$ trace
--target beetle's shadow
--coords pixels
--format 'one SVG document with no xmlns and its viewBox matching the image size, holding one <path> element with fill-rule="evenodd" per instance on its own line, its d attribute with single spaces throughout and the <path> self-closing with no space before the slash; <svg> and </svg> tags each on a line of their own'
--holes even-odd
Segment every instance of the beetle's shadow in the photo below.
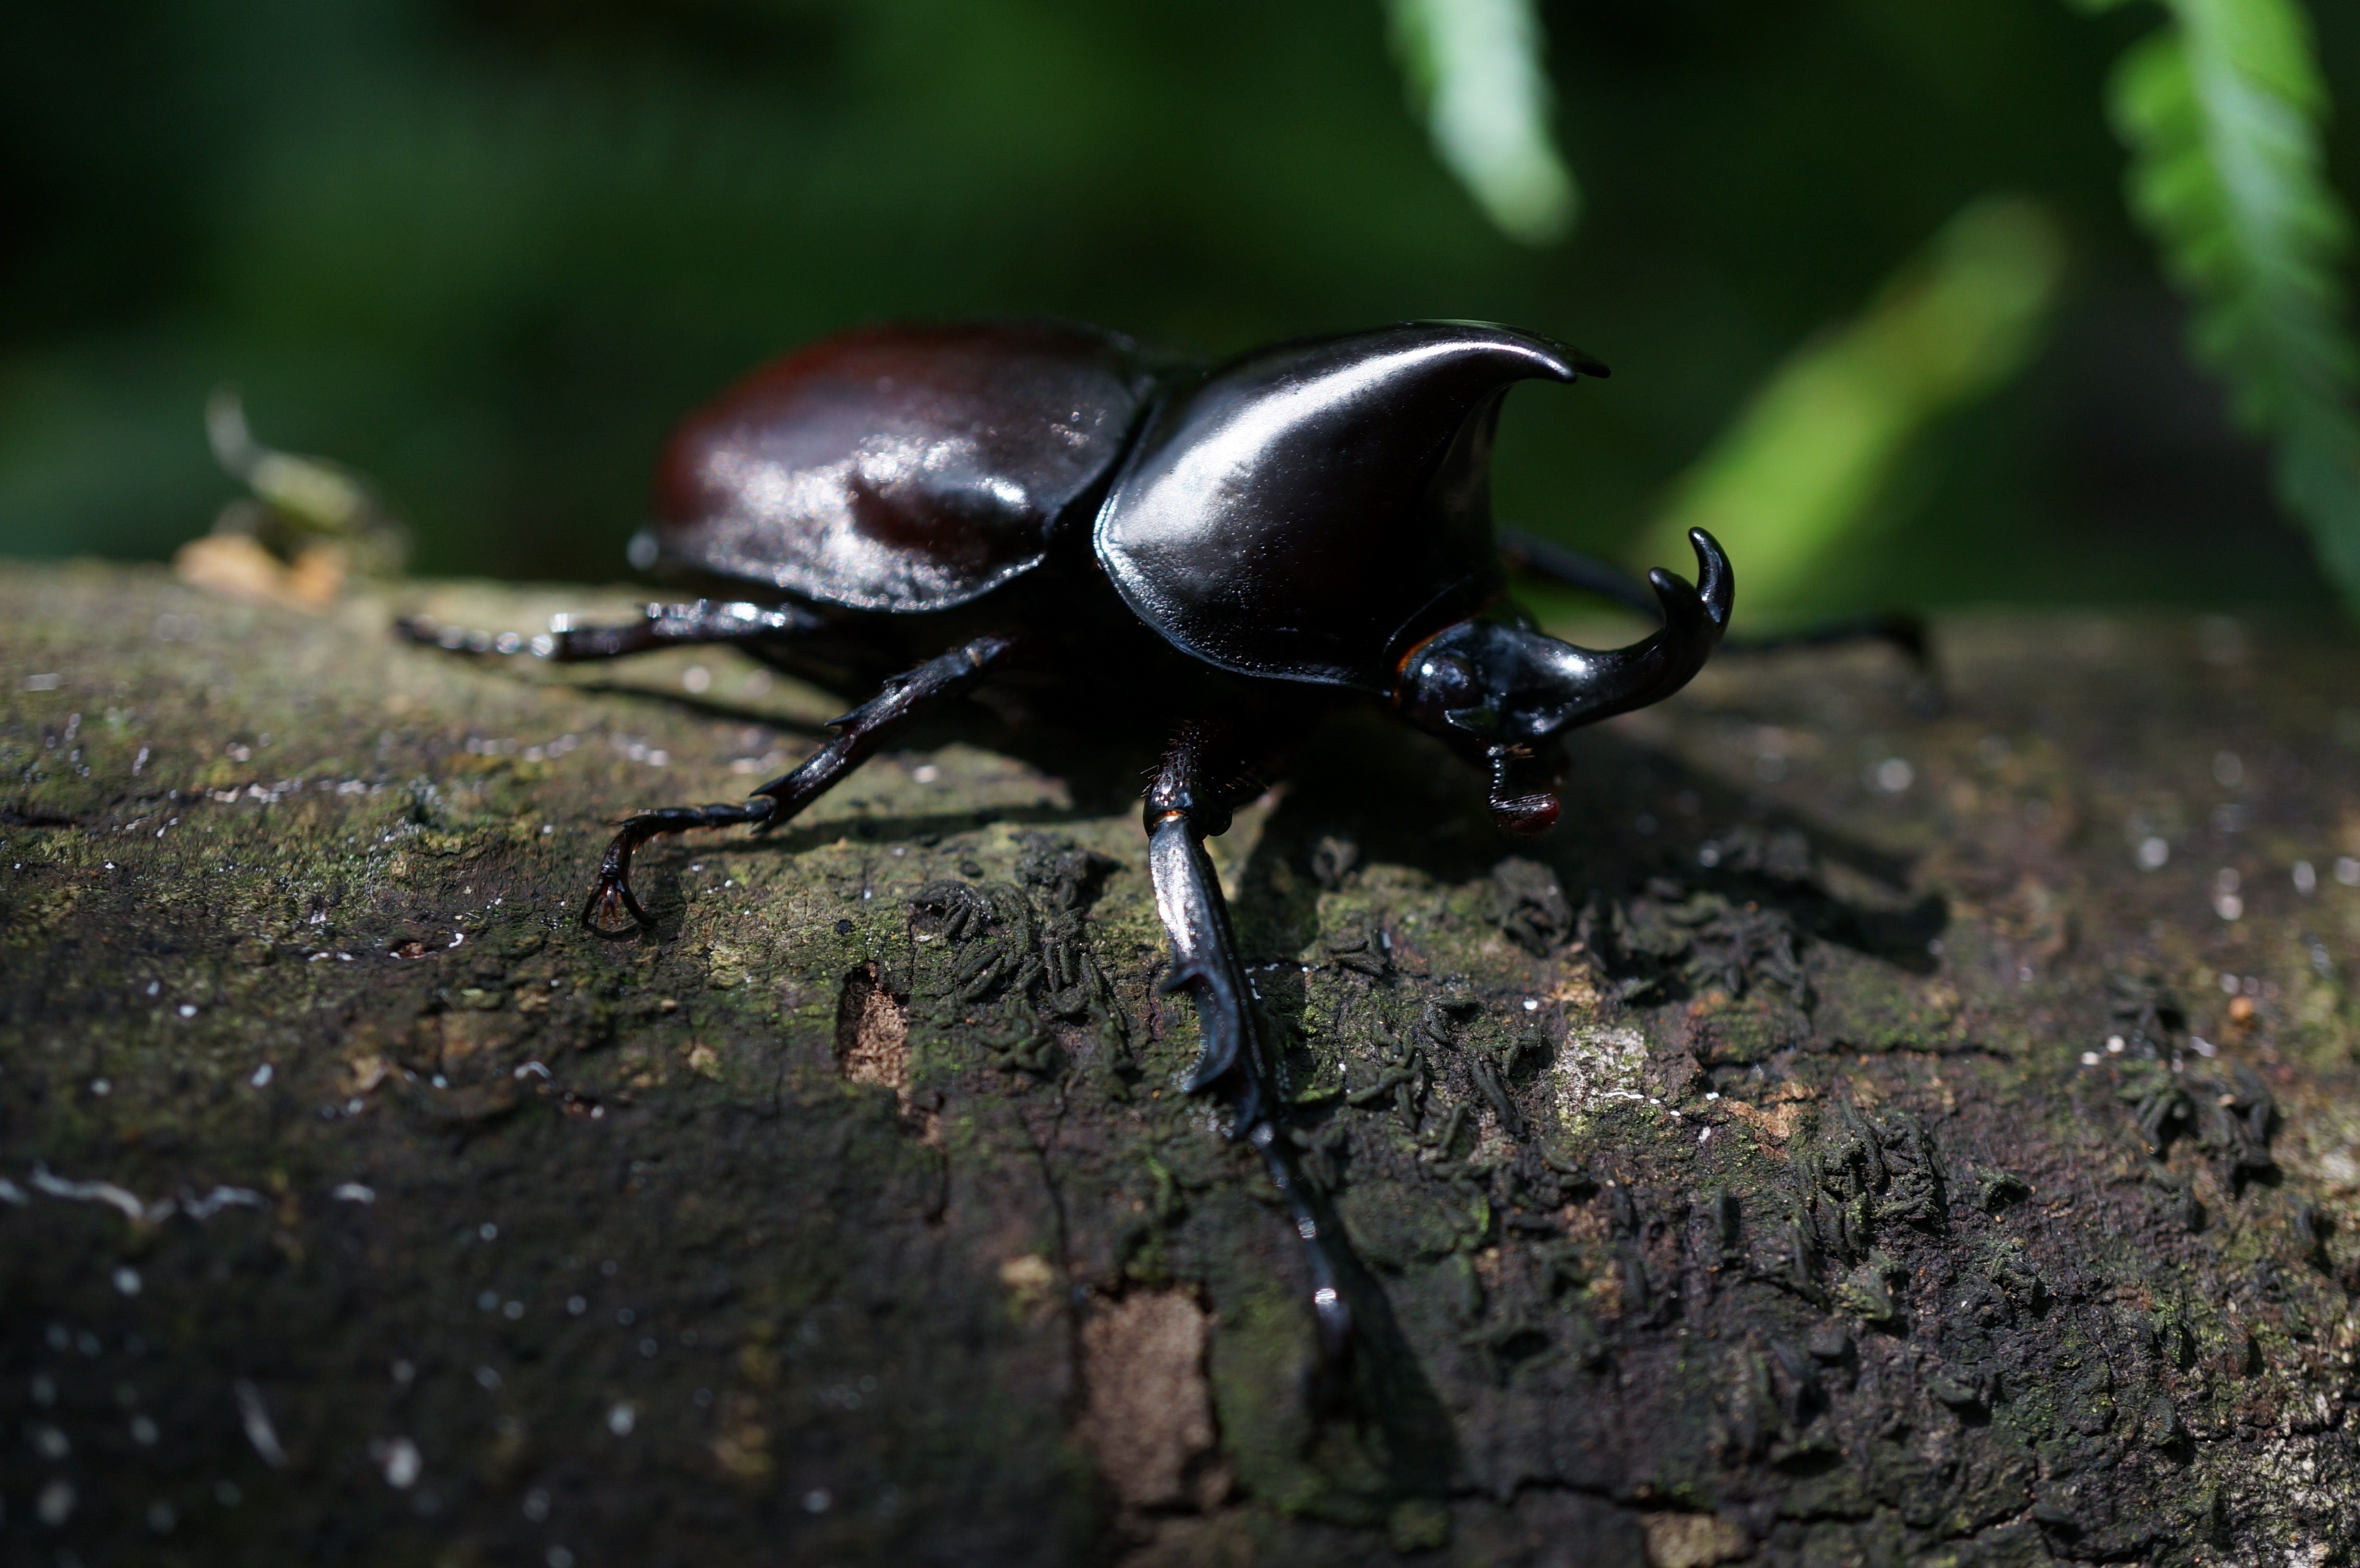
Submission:
<svg viewBox="0 0 2360 1568">
<path fill-rule="evenodd" d="M 827 722 L 779 713 L 771 709 L 745 705 L 716 698 L 614 680 L 595 679 L 548 681 L 570 691 L 600 697 L 635 699 L 679 711 L 696 720 L 749 725 L 806 739 L 824 740 L 830 735 Z"/>
<path fill-rule="evenodd" d="M 513 665 L 505 660 L 466 659 L 478 672 L 539 689 L 604 698 L 638 700 L 675 710 L 699 720 L 755 726 L 804 738 L 824 739 L 829 735 L 826 720 L 812 719 L 713 697 L 606 676 L 559 674 L 560 670 L 610 669 L 611 664 L 550 667 L 534 660 Z M 829 693 L 838 710 L 855 705 Z M 791 676 L 798 683 L 824 692 L 825 689 Z"/>
<path fill-rule="evenodd" d="M 1317 940 L 1317 873 L 1336 867 L 1338 849 L 1358 865 L 1403 865 L 1448 887 L 1487 878 L 1502 860 L 1517 855 L 1549 866 L 1577 910 L 1592 898 L 1611 902 L 1667 892 L 1709 893 L 1785 916 L 1799 933 L 1921 975 L 1936 967 L 1927 943 L 1948 925 L 1948 907 L 1939 895 L 1911 893 L 1912 862 L 1604 729 L 1579 733 L 1569 749 L 1558 827 L 1536 841 L 1506 840 L 1489 821 L 1480 779 L 1428 738 L 1366 713 L 1343 715 L 1314 735 L 1290 776 L 1290 789 L 1264 824 L 1248 872 L 1240 921 L 1259 936 L 1248 961 L 1295 955 Z M 1820 866 L 1841 867 L 1860 891 L 1850 897 L 1831 890 Z M 1268 869 L 1283 860 L 1299 875 L 1277 879 Z"/>
<path fill-rule="evenodd" d="M 608 934 L 621 942 L 642 938 L 662 944 L 677 941 L 685 927 L 688 900 L 682 871 L 687 860 L 729 856 L 796 855 L 849 841 L 880 843 L 911 842 L 927 844 L 994 823 L 1048 824 L 1072 822 L 1091 815 L 1062 805 L 984 807 L 963 812 L 898 816 L 861 814 L 792 823 L 766 835 L 732 838 L 697 848 L 658 842 L 642 850 L 633 867 L 633 884 L 650 923 Z M 582 883 L 585 897 L 595 880 L 595 859 L 585 857 Z"/>
<path fill-rule="evenodd" d="M 1928 966 L 1926 942 L 1948 919 L 1939 898 L 1907 901 L 1908 861 L 1791 812 L 1765 807 L 1738 788 L 1606 730 L 1576 737 L 1559 829 L 1544 840 L 1518 844 L 1499 836 L 1484 807 L 1481 781 L 1437 744 L 1364 710 L 1336 715 L 1307 737 L 1241 871 L 1235 919 L 1267 1013 L 1286 1031 L 1297 1025 L 1306 997 L 1297 958 L 1319 941 L 1320 872 L 1335 870 L 1335 840 L 1350 845 L 1360 863 L 1404 865 L 1448 887 L 1487 878 L 1502 860 L 1516 854 L 1549 866 L 1577 907 L 1593 893 L 1610 900 L 1637 897 L 1665 880 L 1786 913 L 1808 934 L 1921 972 Z M 995 715 L 964 703 L 911 726 L 892 750 L 920 753 L 958 741 L 1000 753 L 1065 782 L 1072 804 L 992 808 L 924 815 L 835 817 L 730 846 L 733 853 L 792 854 L 849 839 L 929 841 L 999 822 L 1048 824 L 1135 811 L 1142 782 L 1160 746 L 1145 733 L 1087 733 L 1070 724 Z M 1456 1476 L 1458 1441 L 1448 1410 L 1395 1315 L 1382 1282 L 1346 1245 L 1338 1248 L 1339 1270 L 1359 1312 L 1352 1405 L 1381 1433 L 1392 1486 L 1404 1496 L 1439 1496 Z M 1841 898 L 1811 876 L 1779 875 L 1741 863 L 1704 864 L 1703 846 L 1743 824 L 1763 833 L 1803 833 L 1814 856 L 1846 868 L 1891 898 L 1872 904 Z M 650 858 L 657 940 L 676 938 L 685 913 L 677 854 Z M 712 703 L 645 691 L 718 717 Z M 1668 806 L 1693 795 L 1693 811 Z"/>
<path fill-rule="evenodd" d="M 1316 728 L 1284 771 L 1288 787 L 1246 860 L 1235 914 L 1247 963 L 1291 962 L 1318 939 L 1317 874 L 1340 844 L 1360 864 L 1404 865 L 1448 887 L 1484 879 L 1510 855 L 1537 861 L 1554 871 L 1575 909 L 1594 898 L 1610 904 L 1667 889 L 1714 894 L 1785 917 L 1798 934 L 1924 975 L 1935 967 L 1928 944 L 1949 922 L 1940 897 L 1910 895 L 1911 862 L 1607 730 L 1582 731 L 1571 745 L 1557 829 L 1536 841 L 1506 840 L 1490 822 L 1480 779 L 1437 743 L 1368 710 L 1340 712 Z M 912 724 L 889 754 L 923 754 L 957 742 L 1008 757 L 1064 785 L 1069 803 L 1011 805 L 921 814 L 853 814 L 792 822 L 769 834 L 730 843 L 730 853 L 790 854 L 855 839 L 934 841 L 996 822 L 1051 825 L 1134 812 L 1162 744 L 1146 729 L 1088 729 L 1024 710 L 997 713 L 959 703 Z M 679 923 L 676 853 L 644 855 L 660 935 Z M 684 695 L 639 691 L 714 716 L 784 728 L 779 720 Z M 1816 867 L 1841 866 L 1866 897 L 1836 894 Z M 1771 840 L 1791 845 L 1785 860 L 1755 852 Z M 1301 875 L 1277 878 L 1270 870 L 1282 861 Z"/>
<path fill-rule="evenodd" d="M 1365 711 L 1339 715 L 1307 738 L 1281 802 L 1266 820 L 1240 876 L 1234 920 L 1265 1011 L 1285 1039 L 1297 1032 L 1307 996 L 1299 961 L 1320 939 L 1318 898 L 1349 859 L 1408 866 L 1448 887 L 1488 877 L 1502 859 L 1519 855 L 1551 866 L 1577 909 L 1592 894 L 1612 901 L 1662 890 L 1666 882 L 1784 912 L 1802 931 L 1922 974 L 1931 966 L 1926 942 L 1948 922 L 1939 897 L 1909 898 L 1910 862 L 1790 812 L 1766 807 L 1737 788 L 1607 731 L 1578 736 L 1567 775 L 1561 826 L 1545 839 L 1521 844 L 1502 839 L 1488 816 L 1481 781 L 1439 745 Z M 1458 1442 L 1453 1423 L 1378 1278 L 1346 1244 L 1338 1265 L 1359 1310 L 1357 1385 L 1362 1412 L 1382 1430 L 1393 1483 L 1404 1495 L 1435 1495 L 1456 1480 Z M 1839 898 L 1813 876 L 1701 853 L 1743 825 L 1761 834 L 1803 834 L 1810 855 L 1844 867 L 1886 897 L 1873 904 Z M 1676 812 L 1666 802 L 1692 794 L 1696 810 Z"/>
</svg>

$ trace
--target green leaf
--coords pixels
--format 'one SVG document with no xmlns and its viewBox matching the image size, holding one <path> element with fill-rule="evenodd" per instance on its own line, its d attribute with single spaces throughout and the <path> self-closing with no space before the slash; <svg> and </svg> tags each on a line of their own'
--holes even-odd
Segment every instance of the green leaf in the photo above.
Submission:
<svg viewBox="0 0 2360 1568">
<path fill-rule="evenodd" d="M 2340 264 L 2349 241 L 2350 219 L 2326 178 L 2320 129 L 2329 106 L 2306 16 L 2295 0 L 2164 0 L 2169 21 L 2126 50 L 2110 82 L 2110 115 L 2133 158 L 2126 186 L 2130 209 L 2158 245 L 2167 272 L 2194 304 L 2193 351 L 2228 381 L 2238 422 L 2274 441 L 2274 477 L 2280 501 L 2309 528 L 2322 563 L 2354 613 L 2360 615 L 2360 422 L 2354 410 L 2356 357 L 2346 330 Z"/>
<path fill-rule="evenodd" d="M 1550 136 L 1551 89 L 1542 60 L 1542 31 L 1531 0 L 1388 0 L 1394 46 L 1439 157 L 1502 231 L 1527 244 L 1546 244 L 1568 233 L 1579 213 L 1579 191 Z"/>
<path fill-rule="evenodd" d="M 1725 431 L 1677 484 L 1669 505 L 1644 537 L 1641 559 L 1652 562 L 1680 560 L 1688 528 L 1704 527 L 1722 542 L 1735 568 L 1740 615 L 1754 626 L 1804 614 L 1831 557 L 1872 518 L 1895 469 L 1915 442 L 1946 413 L 1996 388 L 2016 374 L 2037 346 L 2063 269 L 2064 251 L 2053 223 L 2042 210 L 2020 199 L 1987 198 L 1963 210 L 1891 278 L 1859 318 L 1813 337 L 1772 373 Z"/>
</svg>

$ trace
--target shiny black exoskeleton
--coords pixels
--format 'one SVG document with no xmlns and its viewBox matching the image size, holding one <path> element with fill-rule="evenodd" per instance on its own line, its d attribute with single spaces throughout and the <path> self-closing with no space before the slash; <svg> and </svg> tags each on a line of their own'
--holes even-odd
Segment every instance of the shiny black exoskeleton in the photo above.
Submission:
<svg viewBox="0 0 2360 1568">
<path fill-rule="evenodd" d="M 1432 321 L 1280 344 L 1208 368 L 1159 366 L 1122 337 L 1076 326 L 1007 323 L 890 327 L 844 333 L 759 370 L 683 424 L 661 461 L 653 525 L 634 543 L 633 563 L 722 588 L 732 596 L 651 606 L 639 623 L 501 638 L 411 624 L 410 635 L 456 649 L 596 659 L 680 643 L 731 643 L 794 673 L 872 692 L 810 759 L 743 801 L 653 811 L 628 818 L 606 853 L 583 920 L 611 934 L 646 920 L 628 882 L 633 851 L 657 834 L 742 823 L 764 832 L 793 817 L 929 704 L 1002 679 L 1060 689 L 1088 713 L 1153 724 L 1169 746 L 1145 797 L 1151 873 L 1174 953 L 1168 986 L 1194 994 L 1205 1044 L 1185 1087 L 1220 1093 L 1288 1202 L 1312 1277 L 1314 1307 L 1331 1358 L 1349 1348 L 1351 1315 L 1321 1211 L 1273 1125 L 1273 1073 L 1204 839 L 1221 833 L 1317 709 L 1351 700 L 1382 704 L 1488 770 L 1493 817 L 1510 833 L 1545 830 L 1557 817 L 1551 743 L 1567 730 L 1671 696 L 1719 646 L 1732 607 L 1731 565 L 1709 535 L 1692 532 L 1699 582 L 1651 575 L 1663 628 L 1631 648 L 1597 653 L 1541 635 L 1510 601 L 1490 509 L 1489 473 L 1498 410 L 1513 383 L 1607 374 L 1586 356 L 1533 334 L 1480 323 Z M 1520 562 L 1629 599 L 1634 584 L 1527 540 Z"/>
</svg>

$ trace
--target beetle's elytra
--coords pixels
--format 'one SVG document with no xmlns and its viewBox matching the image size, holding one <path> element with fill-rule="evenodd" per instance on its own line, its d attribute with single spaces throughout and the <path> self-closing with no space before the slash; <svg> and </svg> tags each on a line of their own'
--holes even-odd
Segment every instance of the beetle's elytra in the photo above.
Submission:
<svg viewBox="0 0 2360 1568">
<path fill-rule="evenodd" d="M 1586 651 L 1540 634 L 1509 600 L 1488 494 L 1493 429 L 1511 385 L 1607 374 L 1588 357 L 1535 334 L 1473 322 L 1414 323 L 1272 346 L 1210 367 L 1160 365 L 1120 335 L 1069 324 L 989 323 L 886 326 L 841 334 L 759 369 L 684 421 L 664 452 L 655 487 L 655 520 L 633 545 L 634 563 L 716 592 L 616 627 L 558 626 L 523 648 L 556 660 L 611 658 L 661 646 L 730 642 L 773 664 L 866 696 L 814 757 L 742 801 L 650 811 L 628 818 L 606 853 L 583 920 L 612 934 L 645 919 L 628 883 L 633 851 L 661 833 L 744 823 L 764 832 L 795 816 L 927 706 L 1006 676 L 1062 688 L 1092 710 L 1157 725 L 1168 749 L 1144 797 L 1151 877 L 1174 950 L 1168 985 L 1193 993 L 1206 1044 L 1186 1087 L 1220 1094 L 1291 1206 L 1327 1355 L 1340 1360 L 1353 1338 L 1333 1224 L 1278 1135 L 1272 1071 L 1204 838 L 1220 833 L 1318 706 L 1377 702 L 1489 770 L 1493 817 L 1508 832 L 1538 832 L 1557 817 L 1551 742 L 1568 729 L 1671 696 L 1720 645 L 1733 603 L 1730 562 L 1708 534 L 1692 532 L 1699 581 L 1651 574 L 1663 628 L 1628 648 Z M 1524 561 L 1595 588 L 1612 572 L 1529 547 Z M 410 623 L 409 635 L 459 650 L 501 647 L 484 636 Z"/>
</svg>

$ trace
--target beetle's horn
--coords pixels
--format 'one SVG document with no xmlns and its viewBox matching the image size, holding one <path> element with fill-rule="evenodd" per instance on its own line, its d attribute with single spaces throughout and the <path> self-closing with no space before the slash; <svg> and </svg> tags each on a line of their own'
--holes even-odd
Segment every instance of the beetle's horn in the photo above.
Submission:
<svg viewBox="0 0 2360 1568">
<path fill-rule="evenodd" d="M 1490 803 L 1497 824 L 1512 833 L 1538 833 L 1555 822 L 1558 807 L 1547 742 L 1563 731 L 1661 701 L 1677 691 L 1699 670 L 1723 638 L 1733 604 L 1733 581 L 1727 556 L 1710 535 L 1697 528 L 1689 536 L 1700 567 L 1698 585 L 1659 569 L 1649 576 L 1666 621 L 1661 629 L 1629 648 L 1601 651 L 1580 648 L 1516 625 L 1480 617 L 1457 623 L 1413 649 L 1404 660 L 1396 701 L 1413 721 L 1463 746 L 1480 746 L 1492 775 Z"/>
<path fill-rule="evenodd" d="M 1723 639 L 1733 606 L 1733 578 L 1729 560 L 1716 540 L 1702 528 L 1691 528 L 1688 535 L 1700 569 L 1696 585 L 1660 567 L 1648 574 L 1665 619 L 1661 630 L 1621 650 L 1593 651 L 1554 641 L 1550 672 L 1557 700 L 1554 713 L 1533 715 L 1543 720 L 1538 735 L 1554 734 L 1657 702 L 1676 693 L 1699 671 Z"/>
</svg>

